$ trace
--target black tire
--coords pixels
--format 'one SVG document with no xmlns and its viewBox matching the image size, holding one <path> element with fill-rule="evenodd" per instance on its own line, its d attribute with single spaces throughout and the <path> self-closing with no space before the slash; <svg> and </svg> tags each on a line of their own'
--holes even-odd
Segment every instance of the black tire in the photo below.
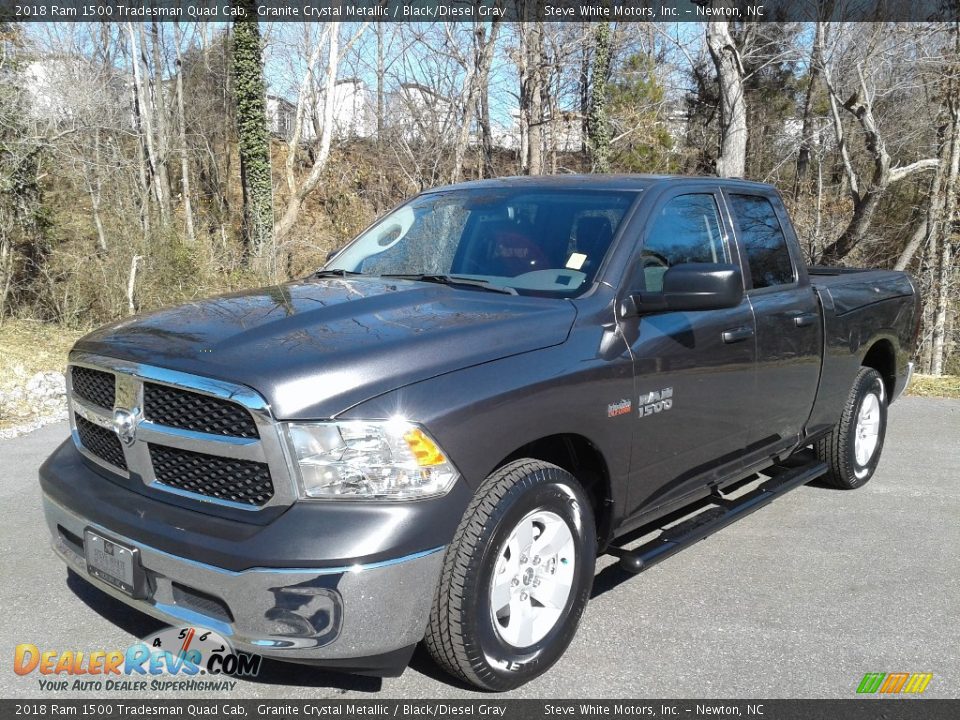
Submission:
<svg viewBox="0 0 960 720">
<path fill-rule="evenodd" d="M 581 486 L 571 474 L 553 464 L 523 458 L 503 466 L 486 479 L 474 497 L 447 550 L 424 642 L 436 662 L 451 675 L 482 689 L 500 691 L 516 688 L 548 670 L 561 656 L 571 642 L 590 595 L 594 576 L 597 547 L 595 525 L 591 505 Z M 490 597 L 490 589 L 496 564 L 513 529 L 531 513 L 543 509 L 560 517 L 570 531 L 575 549 L 573 580 L 565 605 L 556 622 L 541 640 L 527 647 L 517 648 L 504 641 L 495 623 Z"/>
<path fill-rule="evenodd" d="M 876 370 L 864 367 L 857 374 L 843 410 L 840 421 L 831 434 L 817 442 L 814 447 L 819 460 L 828 463 L 829 471 L 822 479 L 824 483 L 839 489 L 855 489 L 863 486 L 873 476 L 882 452 L 887 421 L 887 393 L 882 377 Z M 879 423 L 876 447 L 866 462 L 861 464 L 856 455 L 857 421 L 864 403 L 871 394 L 878 400 Z"/>
</svg>

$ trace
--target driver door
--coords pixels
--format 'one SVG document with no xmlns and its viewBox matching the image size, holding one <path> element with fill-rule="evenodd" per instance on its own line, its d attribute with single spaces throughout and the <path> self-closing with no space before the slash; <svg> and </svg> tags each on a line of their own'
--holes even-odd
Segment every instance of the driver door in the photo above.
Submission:
<svg viewBox="0 0 960 720">
<path fill-rule="evenodd" d="M 632 349 L 637 397 L 631 469 L 630 503 L 633 511 L 646 511 L 672 504 L 737 469 L 744 453 L 753 394 L 756 353 L 754 315 L 746 295 L 737 307 L 699 311 L 661 311 L 621 320 L 621 328 Z M 688 186 L 659 198 L 646 222 L 624 293 L 661 291 L 665 270 L 680 263 L 738 263 L 737 252 L 717 188 L 708 186 L 692 191 Z"/>
</svg>

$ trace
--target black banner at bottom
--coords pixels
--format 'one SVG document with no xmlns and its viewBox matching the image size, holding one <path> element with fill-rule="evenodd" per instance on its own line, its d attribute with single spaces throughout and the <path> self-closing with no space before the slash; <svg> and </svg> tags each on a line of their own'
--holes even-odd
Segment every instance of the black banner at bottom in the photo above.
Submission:
<svg viewBox="0 0 960 720">
<path fill-rule="evenodd" d="M 491 718 L 509 720 L 539 720 L 545 718 L 610 718 L 614 720 L 642 718 L 756 718 L 760 720 L 872 720 L 876 718 L 887 720 L 945 720 L 960 717 L 960 699 L 887 698 L 834 700 L 502 700 L 493 697 L 473 700 L 400 700 L 369 701 L 337 700 L 111 700 L 0 700 L 0 718 L 141 718 L 164 717 L 204 718 L 212 720 L 236 720 L 240 718 L 342 718 L 346 720 L 380 718 Z"/>
</svg>

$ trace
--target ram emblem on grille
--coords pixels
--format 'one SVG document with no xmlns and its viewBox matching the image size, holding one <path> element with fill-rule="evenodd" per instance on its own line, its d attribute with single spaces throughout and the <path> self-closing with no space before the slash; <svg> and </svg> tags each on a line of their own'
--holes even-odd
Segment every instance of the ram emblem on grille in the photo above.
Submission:
<svg viewBox="0 0 960 720">
<path fill-rule="evenodd" d="M 138 422 L 138 418 L 135 413 L 125 409 L 118 408 L 114 410 L 113 417 L 113 428 L 122 443 L 127 446 L 131 446 L 135 441 Z"/>
</svg>

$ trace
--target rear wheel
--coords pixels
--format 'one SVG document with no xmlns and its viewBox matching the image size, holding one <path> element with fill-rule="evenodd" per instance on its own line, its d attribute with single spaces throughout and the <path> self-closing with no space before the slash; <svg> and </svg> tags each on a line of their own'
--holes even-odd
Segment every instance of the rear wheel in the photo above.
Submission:
<svg viewBox="0 0 960 720">
<path fill-rule="evenodd" d="M 560 657 L 572 639 L 591 591 L 596 557 L 596 539 L 593 515 L 588 498 L 574 477 L 557 466 L 527 458 L 510 463 L 493 473 L 481 486 L 458 529 L 446 555 L 425 641 L 434 659 L 448 672 L 480 688 L 499 691 L 515 688 L 548 670 Z"/>
<path fill-rule="evenodd" d="M 872 477 L 879 462 L 885 435 L 887 416 L 887 396 L 882 377 L 877 371 L 870 368 L 861 368 L 854 382 L 842 413 L 840 421 L 831 434 L 816 443 L 815 448 L 820 460 L 828 463 L 829 469 L 823 480 L 833 487 L 843 489 L 854 489 L 862 486 Z"/>
</svg>

